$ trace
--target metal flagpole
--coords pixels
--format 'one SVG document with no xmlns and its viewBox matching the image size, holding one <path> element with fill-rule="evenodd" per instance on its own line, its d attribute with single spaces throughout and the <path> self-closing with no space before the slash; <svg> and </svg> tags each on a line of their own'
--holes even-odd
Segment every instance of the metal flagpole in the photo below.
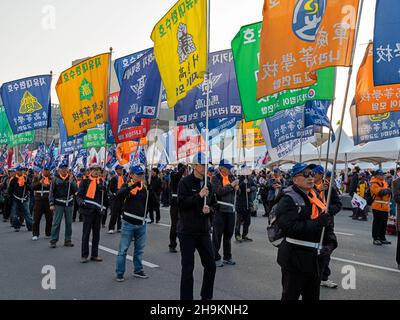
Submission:
<svg viewBox="0 0 400 320">
<path fill-rule="evenodd" d="M 332 176 L 330 180 L 328 192 L 326 208 L 327 208 L 327 214 L 329 214 L 329 208 L 331 197 L 334 178 L 335 172 L 336 170 L 337 160 L 341 138 L 343 127 L 344 117 L 348 99 L 350 84 L 353 68 L 353 64 L 357 42 L 360 25 L 361 20 L 362 16 L 363 6 L 364 0 L 360 0 L 360 6 L 358 16 L 357 24 L 355 32 L 355 36 L 352 51 L 351 59 L 351 63 L 349 69 L 344 101 L 341 114 L 341 118 L 339 128 L 339 133 L 337 139 L 335 154 L 333 163 Z M 325 232 L 325 226 L 322 231 L 320 242 L 319 253 L 321 249 Z"/>
<path fill-rule="evenodd" d="M 110 52 L 108 70 L 108 83 L 106 99 L 106 120 L 104 123 L 105 144 L 105 153 L 103 169 L 104 170 L 103 175 L 103 186 L 102 195 L 101 208 L 101 212 L 103 211 L 104 201 L 104 196 L 105 192 L 104 188 L 106 185 L 106 177 L 104 176 L 106 169 L 108 148 L 107 145 L 107 124 L 108 120 L 109 102 L 109 98 L 111 89 L 111 75 L 112 55 L 113 49 L 114 48 L 110 47 Z M 107 212 L 103 213 L 107 215 Z"/>
<path fill-rule="evenodd" d="M 244 126 L 244 121 L 242 124 L 242 144 L 243 150 L 244 164 L 246 164 L 246 156 L 245 147 L 246 149 L 245 143 Z M 248 185 L 247 184 L 247 175 L 246 178 L 246 184 L 245 188 L 246 200 L 247 207 L 246 207 L 248 210 L 249 206 L 248 196 L 247 189 Z M 233 210 L 236 210 L 236 202 L 237 190 L 235 193 L 235 209 Z M 240 162 L 239 163 L 240 165 Z"/>
<path fill-rule="evenodd" d="M 330 119 L 330 125 L 328 139 L 327 151 L 325 169 L 325 175 L 324 180 L 326 177 L 326 173 L 328 168 L 329 156 L 331 139 L 333 127 L 332 128 L 333 114 L 334 106 L 336 99 L 334 96 L 333 102 L 332 100 Z M 335 67 L 335 75 L 334 88 L 333 92 L 336 93 L 336 74 L 337 70 Z"/>
<path fill-rule="evenodd" d="M 205 176 L 204 174 L 205 183 L 204 187 L 208 187 L 208 170 L 209 154 L 208 156 L 209 150 L 209 114 L 210 92 L 210 81 L 208 63 L 210 48 L 210 0 L 207 0 L 207 43 L 206 58 L 207 62 L 206 65 L 207 69 L 205 73 L 205 81 L 207 81 L 207 85 L 206 108 L 206 146 L 205 151 L 206 149 L 205 156 Z M 207 203 L 207 197 L 205 197 L 204 200 L 204 205 L 208 204 Z"/>
<path fill-rule="evenodd" d="M 303 129 L 301 135 L 300 145 L 299 156 L 299 162 L 302 162 L 302 156 L 303 142 L 305 127 L 305 107 L 304 105 L 303 114 Z"/>
</svg>

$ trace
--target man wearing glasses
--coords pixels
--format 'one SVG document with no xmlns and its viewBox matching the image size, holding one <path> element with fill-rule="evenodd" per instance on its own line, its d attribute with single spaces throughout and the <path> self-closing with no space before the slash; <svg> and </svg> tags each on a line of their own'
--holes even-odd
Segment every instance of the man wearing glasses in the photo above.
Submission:
<svg viewBox="0 0 400 320">
<path fill-rule="evenodd" d="M 282 283 L 283 289 L 282 300 L 298 300 L 301 295 L 304 300 L 319 300 L 321 275 L 320 274 L 320 261 L 319 256 L 330 254 L 337 245 L 336 237 L 330 224 L 330 217 L 326 212 L 326 207 L 324 203 L 318 196 L 314 189 L 314 172 L 315 164 L 307 165 L 302 163 L 298 163 L 293 167 L 291 176 L 293 181 L 293 185 L 283 191 L 283 193 L 279 198 L 276 208 L 277 223 L 284 235 L 284 240 L 279 247 L 277 260 L 282 272 Z M 322 249 L 319 244 L 323 228 L 325 228 L 324 239 Z"/>
</svg>

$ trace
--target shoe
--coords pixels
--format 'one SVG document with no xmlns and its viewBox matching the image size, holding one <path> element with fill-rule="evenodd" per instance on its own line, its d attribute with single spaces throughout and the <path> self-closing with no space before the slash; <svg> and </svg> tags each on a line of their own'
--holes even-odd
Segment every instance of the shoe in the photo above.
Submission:
<svg viewBox="0 0 400 320">
<path fill-rule="evenodd" d="M 369 220 L 365 217 L 362 217 L 358 219 L 361 221 L 367 221 Z"/>
<path fill-rule="evenodd" d="M 80 261 L 82 264 L 88 263 L 89 261 L 90 260 L 86 257 L 82 257 Z"/>
<path fill-rule="evenodd" d="M 135 272 L 134 275 L 135 278 L 148 279 L 149 277 L 143 272 L 145 271 L 140 271 L 142 272 Z"/>
<path fill-rule="evenodd" d="M 398 268 L 400 271 L 400 264 L 398 264 Z"/>
<path fill-rule="evenodd" d="M 352 217 L 352 220 L 358 220 L 358 217 Z"/>
<path fill-rule="evenodd" d="M 90 260 L 96 262 L 101 262 L 104 260 L 102 258 L 98 257 L 91 257 Z"/>
<path fill-rule="evenodd" d="M 117 229 L 117 233 L 121 233 L 121 232 L 120 228 L 118 231 Z"/>
<path fill-rule="evenodd" d="M 216 267 L 223 267 L 224 266 L 224 262 L 223 264 L 222 260 L 218 260 L 214 263 L 216 263 Z"/>
<path fill-rule="evenodd" d="M 104 225 L 102 225 L 103 230 L 105 228 L 107 227 Z"/>
<path fill-rule="evenodd" d="M 382 244 L 383 243 L 379 240 L 374 240 L 373 243 L 375 245 L 381 246 Z"/>
<path fill-rule="evenodd" d="M 154 222 L 155 221 L 152 221 L 148 222 L 148 224 L 153 224 Z"/>
<path fill-rule="evenodd" d="M 266 214 L 262 215 L 262 217 L 269 217 L 267 216 L 269 215 Z"/>
<path fill-rule="evenodd" d="M 160 222 L 160 220 L 158 220 L 157 219 L 156 224 L 159 224 Z"/>
<path fill-rule="evenodd" d="M 13 231 L 18 232 L 20 231 L 20 228 L 14 228 L 16 229 Z"/>
<path fill-rule="evenodd" d="M 74 244 L 70 241 L 68 241 L 64 243 L 64 247 L 74 247 Z"/>
<path fill-rule="evenodd" d="M 253 239 L 249 238 L 246 236 L 242 238 L 243 241 L 252 242 L 253 242 Z"/>
<path fill-rule="evenodd" d="M 57 248 L 56 243 L 54 242 L 50 242 L 50 248 L 54 248 L 52 249 Z"/>
<path fill-rule="evenodd" d="M 108 234 L 114 234 L 114 230 L 110 230 L 109 229 Z"/>
<path fill-rule="evenodd" d="M 39 239 L 38 236 L 33 236 L 32 239 L 32 241 L 37 241 Z"/>
<path fill-rule="evenodd" d="M 125 280 L 123 276 L 124 275 L 117 275 L 116 280 L 118 282 L 124 282 Z"/>
<path fill-rule="evenodd" d="M 236 235 L 238 236 L 235 236 L 236 241 L 241 243 L 242 241 L 242 237 L 240 235 Z"/>
<path fill-rule="evenodd" d="M 223 263 L 227 265 L 236 265 L 236 262 L 231 259 L 227 260 L 223 260 Z"/>
<path fill-rule="evenodd" d="M 179 252 L 175 249 L 177 248 L 171 248 L 170 246 L 169 251 L 171 253 L 176 253 Z"/>
<path fill-rule="evenodd" d="M 331 280 L 327 279 L 329 280 L 323 281 L 322 280 L 320 285 L 323 287 L 330 288 L 334 289 L 338 287 L 338 285 Z"/>
<path fill-rule="evenodd" d="M 386 240 L 380 240 L 382 244 L 390 245 L 391 243 L 391 242 L 385 239 Z"/>
</svg>

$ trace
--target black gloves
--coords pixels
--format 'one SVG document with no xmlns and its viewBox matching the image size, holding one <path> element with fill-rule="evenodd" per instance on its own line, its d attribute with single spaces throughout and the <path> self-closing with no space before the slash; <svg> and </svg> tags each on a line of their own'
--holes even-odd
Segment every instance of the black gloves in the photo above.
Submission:
<svg viewBox="0 0 400 320">
<path fill-rule="evenodd" d="M 318 224 L 322 227 L 326 227 L 331 223 L 331 219 L 330 215 L 325 213 L 325 214 L 320 215 L 317 220 Z"/>
</svg>

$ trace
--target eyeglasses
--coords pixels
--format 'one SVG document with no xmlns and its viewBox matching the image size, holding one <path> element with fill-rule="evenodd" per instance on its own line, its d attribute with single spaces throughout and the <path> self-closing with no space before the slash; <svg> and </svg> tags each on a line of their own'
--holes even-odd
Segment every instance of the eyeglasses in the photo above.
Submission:
<svg viewBox="0 0 400 320">
<path fill-rule="evenodd" d="M 315 175 L 316 174 L 312 171 L 304 171 L 295 176 L 299 176 L 301 175 L 305 178 L 314 177 Z"/>
</svg>

